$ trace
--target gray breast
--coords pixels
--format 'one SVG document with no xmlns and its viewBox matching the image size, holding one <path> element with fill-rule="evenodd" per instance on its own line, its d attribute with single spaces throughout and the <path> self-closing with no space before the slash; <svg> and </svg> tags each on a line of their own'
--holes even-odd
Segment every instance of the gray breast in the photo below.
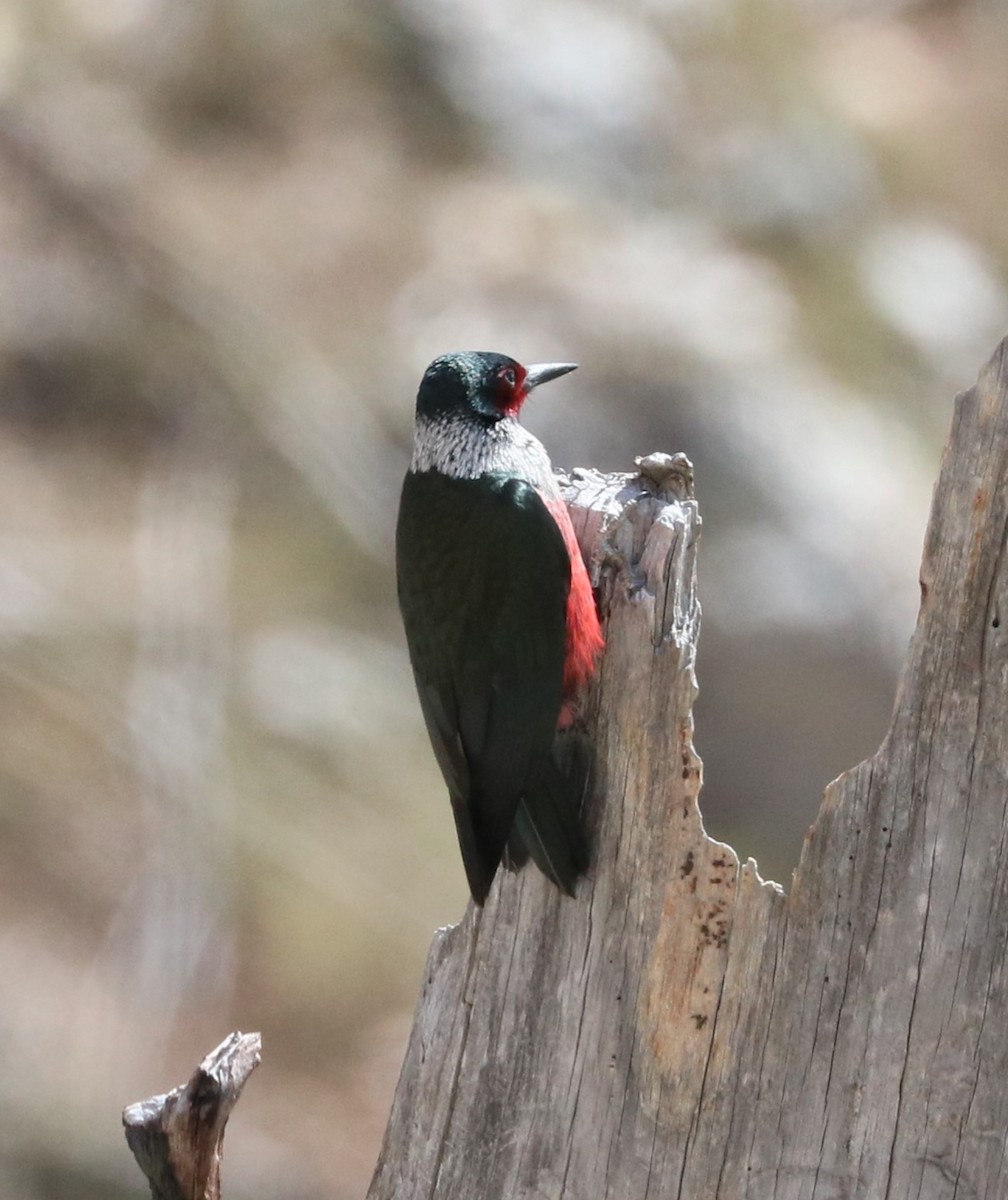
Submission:
<svg viewBox="0 0 1008 1200">
<path fill-rule="evenodd" d="M 547 496 L 558 496 L 550 460 L 543 444 L 511 417 L 505 417 L 489 428 L 482 424 L 450 418 L 430 419 L 418 416 L 414 431 L 414 446 L 410 469 L 414 472 L 433 470 L 453 478 L 472 479 L 491 472 L 499 472 L 525 479 Z"/>
</svg>

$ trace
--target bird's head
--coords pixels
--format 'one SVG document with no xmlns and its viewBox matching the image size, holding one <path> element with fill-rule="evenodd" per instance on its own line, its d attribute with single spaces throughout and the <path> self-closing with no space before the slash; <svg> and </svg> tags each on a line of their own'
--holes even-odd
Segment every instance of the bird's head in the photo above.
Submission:
<svg viewBox="0 0 1008 1200">
<path fill-rule="evenodd" d="M 534 364 L 526 367 L 510 357 L 492 352 L 468 351 L 443 355 L 432 362 L 423 376 L 417 398 L 417 415 L 428 419 L 475 418 L 489 426 L 505 418 L 517 415 L 529 393 L 540 384 L 559 377 L 575 369 L 577 364 L 565 363 Z"/>
</svg>

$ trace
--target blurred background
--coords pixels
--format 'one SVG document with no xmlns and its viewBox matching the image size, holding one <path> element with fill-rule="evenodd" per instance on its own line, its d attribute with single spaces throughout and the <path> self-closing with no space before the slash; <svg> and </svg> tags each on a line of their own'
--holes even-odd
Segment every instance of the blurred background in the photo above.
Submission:
<svg viewBox="0 0 1008 1200">
<path fill-rule="evenodd" d="M 630 470 L 635 453 L 685 450 L 695 462 L 703 522 L 697 746 L 705 761 L 706 826 L 786 886 L 825 782 L 878 747 L 915 612 L 921 539 L 954 393 L 970 385 L 1007 324 L 1008 12 L 998 0 L 638 0 L 1 0 L 0 31 L 0 1199 L 123 1198 L 147 1194 L 118 1126 L 122 1105 L 176 1085 L 231 1028 L 263 1030 L 265 1057 L 228 1132 L 224 1196 L 362 1197 L 378 1150 L 432 930 L 461 916 L 467 893 L 447 805 L 416 707 L 395 605 L 391 539 L 418 378 L 430 358 L 451 348 L 499 349 L 524 360 L 575 359 L 582 369 L 525 410 L 558 465 Z"/>
</svg>

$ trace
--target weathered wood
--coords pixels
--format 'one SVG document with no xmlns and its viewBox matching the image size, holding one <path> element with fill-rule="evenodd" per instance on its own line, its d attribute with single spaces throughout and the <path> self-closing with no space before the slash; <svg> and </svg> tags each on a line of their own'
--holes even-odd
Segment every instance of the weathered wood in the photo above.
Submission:
<svg viewBox="0 0 1008 1200">
<path fill-rule="evenodd" d="M 122 1116 L 127 1142 L 149 1182 L 153 1200 L 220 1200 L 220 1170 L 225 1125 L 249 1076 L 260 1061 L 261 1035 L 234 1032 L 204 1059 L 188 1082 L 166 1095 L 159 1095 L 126 1107 Z"/>
<path fill-rule="evenodd" d="M 589 814 L 596 849 L 593 873 L 570 900 L 532 871 L 499 876 L 486 906 L 436 937 L 370 1198 L 636 1200 L 659 1197 L 800 1200 L 1001 1197 L 1008 1195 L 1008 1026 L 1005 948 L 1008 931 L 1008 585 L 1008 375 L 1004 343 L 973 389 L 959 398 L 936 492 L 921 573 L 922 603 L 889 733 L 877 754 L 830 785 L 787 895 L 703 832 L 697 802 L 701 768 L 692 746 L 694 660 L 699 620 L 694 568 L 699 523 L 686 460 L 649 459 L 635 478 L 579 474 L 570 481 L 569 497 L 587 555 L 598 569 L 607 623 L 607 650 L 588 716 L 597 746 L 597 783 Z"/>
</svg>

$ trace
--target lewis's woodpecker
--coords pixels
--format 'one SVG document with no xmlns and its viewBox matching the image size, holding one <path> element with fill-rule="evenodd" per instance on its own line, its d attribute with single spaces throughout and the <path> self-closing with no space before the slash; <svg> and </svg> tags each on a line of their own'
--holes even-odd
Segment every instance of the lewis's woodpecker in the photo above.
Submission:
<svg viewBox="0 0 1008 1200">
<path fill-rule="evenodd" d="M 517 868 L 530 857 L 552 882 L 569 894 L 588 863 L 588 848 L 578 814 L 578 797 L 553 753 L 556 734 L 575 720 L 578 693 L 592 676 L 603 641 L 590 582 L 544 446 L 517 421 L 530 390 L 575 369 L 575 364 L 523 365 L 501 354 L 465 351 L 436 358 L 424 374 L 417 397 L 412 461 L 403 486 L 396 535 L 398 593 L 419 699 L 436 758 L 448 788 L 467 879 L 475 903 L 483 904 L 501 860 Z"/>
</svg>

